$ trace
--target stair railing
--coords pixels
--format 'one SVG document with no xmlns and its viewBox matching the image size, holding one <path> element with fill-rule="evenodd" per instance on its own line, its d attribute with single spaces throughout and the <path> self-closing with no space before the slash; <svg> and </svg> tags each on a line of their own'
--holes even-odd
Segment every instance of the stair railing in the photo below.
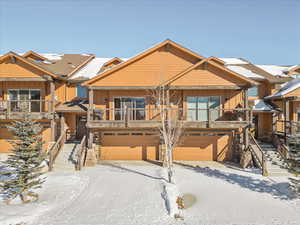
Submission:
<svg viewBox="0 0 300 225">
<path fill-rule="evenodd" d="M 256 157 L 260 167 L 262 171 L 262 175 L 264 176 L 268 176 L 268 173 L 266 163 L 266 158 L 264 154 L 262 149 L 256 140 L 253 136 L 252 134 L 249 134 L 250 139 L 250 143 L 249 147 L 252 154 L 254 154 L 254 157 Z M 255 148 L 254 150 L 253 145 L 256 146 L 259 151 L 260 152 L 255 151 Z"/>
<path fill-rule="evenodd" d="M 58 139 L 55 143 L 50 149 L 48 153 L 49 157 L 49 171 L 51 171 L 53 170 L 53 166 L 56 159 L 59 153 L 63 147 L 66 140 L 66 131 L 63 131 Z"/>
<path fill-rule="evenodd" d="M 85 155 L 87 148 L 87 141 L 86 134 L 82 139 L 77 149 L 76 159 L 76 163 L 75 168 L 77 170 L 81 170 L 83 163 L 84 160 L 82 159 L 84 158 L 86 154 Z"/>
</svg>

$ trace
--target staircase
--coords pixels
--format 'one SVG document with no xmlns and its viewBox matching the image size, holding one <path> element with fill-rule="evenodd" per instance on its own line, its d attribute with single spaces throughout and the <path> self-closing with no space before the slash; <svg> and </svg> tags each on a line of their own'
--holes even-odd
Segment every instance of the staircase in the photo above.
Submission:
<svg viewBox="0 0 300 225">
<path fill-rule="evenodd" d="M 63 148 L 59 153 L 55 161 L 54 166 L 54 170 L 75 170 L 76 159 L 76 155 L 75 157 L 77 146 L 81 143 L 74 141 L 72 142 L 66 142 L 63 147 Z"/>
<path fill-rule="evenodd" d="M 287 164 L 285 161 L 277 151 L 275 147 L 271 144 L 257 141 L 263 151 L 264 154 L 266 159 L 266 165 L 269 177 L 270 176 L 290 176 L 291 174 L 289 173 L 287 168 L 288 168 Z"/>
</svg>

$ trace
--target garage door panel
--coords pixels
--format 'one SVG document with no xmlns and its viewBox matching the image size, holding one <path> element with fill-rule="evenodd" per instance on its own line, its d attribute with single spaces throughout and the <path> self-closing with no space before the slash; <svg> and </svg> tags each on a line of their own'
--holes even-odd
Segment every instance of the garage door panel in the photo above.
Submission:
<svg viewBox="0 0 300 225">
<path fill-rule="evenodd" d="M 115 136 L 104 136 L 102 142 L 100 153 L 100 159 L 103 160 L 156 160 L 158 153 L 158 144 L 159 138 L 150 136 L 119 136 L 113 135 Z"/>
<path fill-rule="evenodd" d="M 174 160 L 191 160 L 200 161 L 211 160 L 222 161 L 231 159 L 231 149 L 229 144 L 231 140 L 229 135 L 201 135 L 197 136 L 185 136 L 181 138 L 180 145 L 175 148 L 173 154 Z"/>
</svg>

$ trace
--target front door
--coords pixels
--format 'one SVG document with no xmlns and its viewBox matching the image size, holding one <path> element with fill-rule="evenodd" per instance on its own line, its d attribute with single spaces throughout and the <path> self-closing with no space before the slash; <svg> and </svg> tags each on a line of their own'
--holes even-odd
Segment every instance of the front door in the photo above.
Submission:
<svg viewBox="0 0 300 225">
<path fill-rule="evenodd" d="M 85 115 L 77 115 L 76 118 L 76 139 L 77 139 L 81 140 L 86 133 L 86 128 L 87 116 Z"/>
</svg>

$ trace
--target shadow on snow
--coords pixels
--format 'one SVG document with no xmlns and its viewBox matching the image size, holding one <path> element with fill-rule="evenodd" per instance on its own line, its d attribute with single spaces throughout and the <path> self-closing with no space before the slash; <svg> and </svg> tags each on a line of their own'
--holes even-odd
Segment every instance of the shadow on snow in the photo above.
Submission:
<svg viewBox="0 0 300 225">
<path fill-rule="evenodd" d="M 185 168 L 204 175 L 208 177 L 216 178 L 221 179 L 231 184 L 236 184 L 243 188 L 253 191 L 262 193 L 266 193 L 271 195 L 275 198 L 283 200 L 289 200 L 296 199 L 297 195 L 292 191 L 288 189 L 289 184 L 288 182 L 274 183 L 265 179 L 256 179 L 250 176 L 246 176 L 228 172 L 224 172 L 217 169 L 213 169 L 208 167 L 204 167 L 188 165 L 183 163 L 176 162 L 175 164 L 179 165 Z"/>
</svg>

